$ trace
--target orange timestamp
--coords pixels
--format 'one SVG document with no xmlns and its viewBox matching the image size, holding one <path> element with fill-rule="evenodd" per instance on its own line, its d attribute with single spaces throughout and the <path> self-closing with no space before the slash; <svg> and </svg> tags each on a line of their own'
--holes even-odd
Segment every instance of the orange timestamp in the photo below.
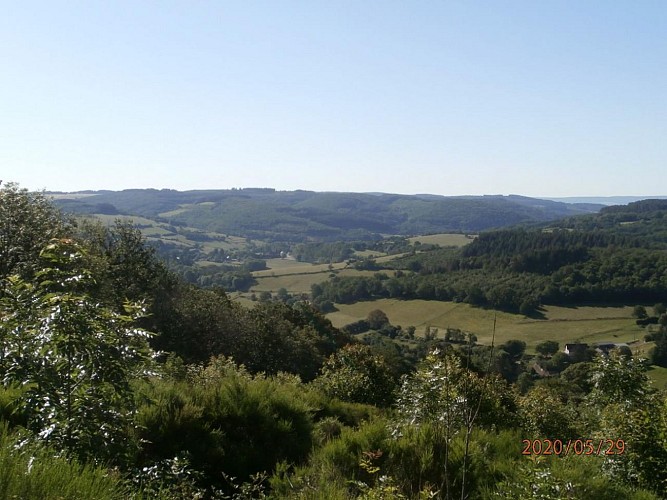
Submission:
<svg viewBox="0 0 667 500">
<path fill-rule="evenodd" d="M 625 453 L 625 441 L 621 439 L 570 439 L 566 440 L 554 439 L 523 439 L 522 444 L 523 448 L 522 455 L 554 455 L 565 456 L 573 454 L 576 455 L 621 455 Z"/>
</svg>

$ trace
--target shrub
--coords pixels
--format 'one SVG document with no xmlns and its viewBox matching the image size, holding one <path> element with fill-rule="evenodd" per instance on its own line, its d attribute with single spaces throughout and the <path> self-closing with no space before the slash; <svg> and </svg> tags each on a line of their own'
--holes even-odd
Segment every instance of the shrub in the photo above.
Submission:
<svg viewBox="0 0 667 500">
<path fill-rule="evenodd" d="M 321 375 L 317 381 L 319 387 L 327 394 L 345 401 L 386 406 L 391 403 L 396 383 L 383 357 L 373 354 L 370 348 L 366 346 L 353 344 L 344 347 L 332 355 L 324 364 Z"/>
<path fill-rule="evenodd" d="M 241 482 L 248 481 L 252 475 L 264 471 L 271 472 L 281 460 L 299 464 L 305 460 L 313 444 L 313 410 L 304 397 L 304 386 L 293 378 L 250 376 L 240 368 L 234 371 L 231 364 L 219 360 L 215 362 L 223 374 L 205 377 L 196 376 L 193 380 L 197 383 L 171 380 L 153 380 L 142 385 L 139 390 L 143 401 L 138 414 L 138 424 L 142 428 L 141 437 L 146 443 L 140 465 L 148 465 L 178 456 L 186 456 L 194 470 L 202 472 L 204 485 L 225 486 L 221 472 Z M 203 371 L 215 371 L 214 364 Z"/>
</svg>

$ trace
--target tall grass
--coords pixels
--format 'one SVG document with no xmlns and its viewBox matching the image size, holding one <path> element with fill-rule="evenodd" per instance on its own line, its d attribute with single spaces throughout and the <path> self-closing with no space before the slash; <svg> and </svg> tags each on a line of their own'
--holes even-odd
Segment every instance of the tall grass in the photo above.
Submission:
<svg viewBox="0 0 667 500">
<path fill-rule="evenodd" d="M 461 497 L 464 436 L 459 433 L 449 444 L 449 467 L 444 466 L 444 450 L 448 445 L 442 434 L 432 425 L 404 428 L 402 434 L 392 435 L 385 420 L 379 418 L 356 429 L 344 428 L 340 434 L 314 450 L 307 465 L 290 469 L 286 466 L 276 472 L 270 481 L 274 498 L 314 499 L 383 498 L 399 498 L 392 496 L 365 496 L 358 486 L 359 482 L 372 487 L 375 494 L 381 492 L 383 486 L 395 484 L 404 498 L 457 498 Z M 517 429 L 495 431 L 479 429 L 473 432 L 469 450 L 468 467 L 464 494 L 465 498 L 478 500 L 508 498 L 573 498 L 588 500 L 613 498 L 617 500 L 658 500 L 655 494 L 617 482 L 604 469 L 604 457 L 529 457 L 521 455 L 521 431 Z M 362 466 L 363 458 L 373 454 L 372 466 L 377 468 L 374 474 Z M 553 492 L 554 496 L 532 495 L 537 490 Z"/>
<path fill-rule="evenodd" d="M 0 499 L 46 500 L 53 499 L 63 500 L 76 499 L 87 500 L 92 499 L 101 500 L 112 499 L 125 500 L 131 497 L 131 492 L 120 478 L 114 476 L 104 469 L 91 465 L 81 464 L 76 461 L 56 456 L 56 452 L 35 443 L 21 442 L 21 437 L 17 434 L 9 433 L 7 422 L 0 422 Z"/>
</svg>

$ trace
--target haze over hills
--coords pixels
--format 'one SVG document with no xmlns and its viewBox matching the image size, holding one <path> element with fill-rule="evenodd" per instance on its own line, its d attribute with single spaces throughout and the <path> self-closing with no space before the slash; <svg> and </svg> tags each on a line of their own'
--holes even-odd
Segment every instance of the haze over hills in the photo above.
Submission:
<svg viewBox="0 0 667 500">
<path fill-rule="evenodd" d="M 586 203 L 568 203 L 512 195 L 508 196 L 497 195 L 448 197 L 435 195 L 404 195 L 380 193 L 350 193 L 298 191 L 279 191 L 269 188 L 250 188 L 246 189 L 184 191 L 147 189 L 135 189 L 120 191 L 89 191 L 74 193 L 51 193 L 58 205 L 65 211 L 82 214 L 128 215 L 145 217 L 163 223 L 246 237 L 284 241 L 378 238 L 382 235 L 407 235 L 446 232 L 473 232 L 525 223 L 537 223 L 575 215 L 597 212 L 603 205 Z"/>
<path fill-rule="evenodd" d="M 600 204 L 609 206 L 612 205 L 623 205 L 647 199 L 667 199 L 667 196 L 609 196 L 605 197 L 547 197 L 543 199 L 567 203 L 579 204 L 581 203 Z"/>
</svg>

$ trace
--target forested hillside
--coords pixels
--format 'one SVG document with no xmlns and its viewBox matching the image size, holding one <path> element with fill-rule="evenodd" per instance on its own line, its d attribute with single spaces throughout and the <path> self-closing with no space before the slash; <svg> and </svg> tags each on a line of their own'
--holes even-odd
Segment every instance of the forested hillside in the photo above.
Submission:
<svg viewBox="0 0 667 500">
<path fill-rule="evenodd" d="M 147 190 L 108 191 L 67 194 L 54 194 L 56 203 L 66 211 L 77 213 L 141 216 L 172 225 L 187 226 L 202 230 L 263 240 L 295 242 L 310 240 L 357 240 L 378 238 L 382 235 L 407 235 L 446 232 L 473 232 L 523 223 L 548 221 L 571 215 L 594 212 L 602 207 L 588 204 L 571 204 L 513 196 L 449 197 L 426 195 L 363 194 L 359 193 L 320 193 L 305 191 L 276 191 L 272 189 L 252 189 L 195 191 Z"/>
<path fill-rule="evenodd" d="M 203 498 L 350 499 L 497 498 L 658 499 L 667 495 L 667 400 L 648 383 L 645 363 L 628 349 L 614 349 L 607 356 L 585 348 L 578 357 L 560 352 L 557 340 L 539 347 L 537 356 L 529 356 L 520 340 L 480 345 L 472 334 L 454 330 L 417 338 L 412 329 L 391 325 L 383 311 L 373 311 L 365 321 L 366 336 L 335 328 L 306 298 L 277 297 L 245 308 L 219 288 L 205 290 L 183 282 L 162 263 L 137 229 L 124 221 L 109 225 L 64 217 L 42 194 L 30 193 L 11 183 L 0 189 L 0 498 L 53 499 L 184 499 Z M 469 261 L 478 273 L 510 256 L 481 238 L 481 243 L 442 255 L 442 263 Z M 524 253 L 550 251 L 556 242 L 528 232 L 513 244 Z M 591 242 L 571 236 L 572 251 L 555 255 L 553 264 L 591 262 L 578 253 Z M 428 253 L 424 251 L 398 261 L 408 267 Z M 646 251 L 618 241 L 624 252 Z M 655 314 L 664 314 L 664 305 L 655 304 Z M 657 333 L 667 340 L 664 324 Z M 430 265 L 441 266 L 439 256 Z"/>
<path fill-rule="evenodd" d="M 530 315 L 542 304 L 618 303 L 652 303 L 666 301 L 667 294 L 667 200 L 647 200 L 622 207 L 605 207 L 599 214 L 561 220 L 535 229 L 507 229 L 482 233 L 468 245 L 460 249 L 433 249 L 429 251 L 418 251 L 386 263 L 382 267 L 402 272 L 384 278 L 333 278 L 314 289 L 314 299 L 345 303 L 377 297 L 415 298 L 464 301 L 472 304 L 522 312 Z"/>
</svg>

